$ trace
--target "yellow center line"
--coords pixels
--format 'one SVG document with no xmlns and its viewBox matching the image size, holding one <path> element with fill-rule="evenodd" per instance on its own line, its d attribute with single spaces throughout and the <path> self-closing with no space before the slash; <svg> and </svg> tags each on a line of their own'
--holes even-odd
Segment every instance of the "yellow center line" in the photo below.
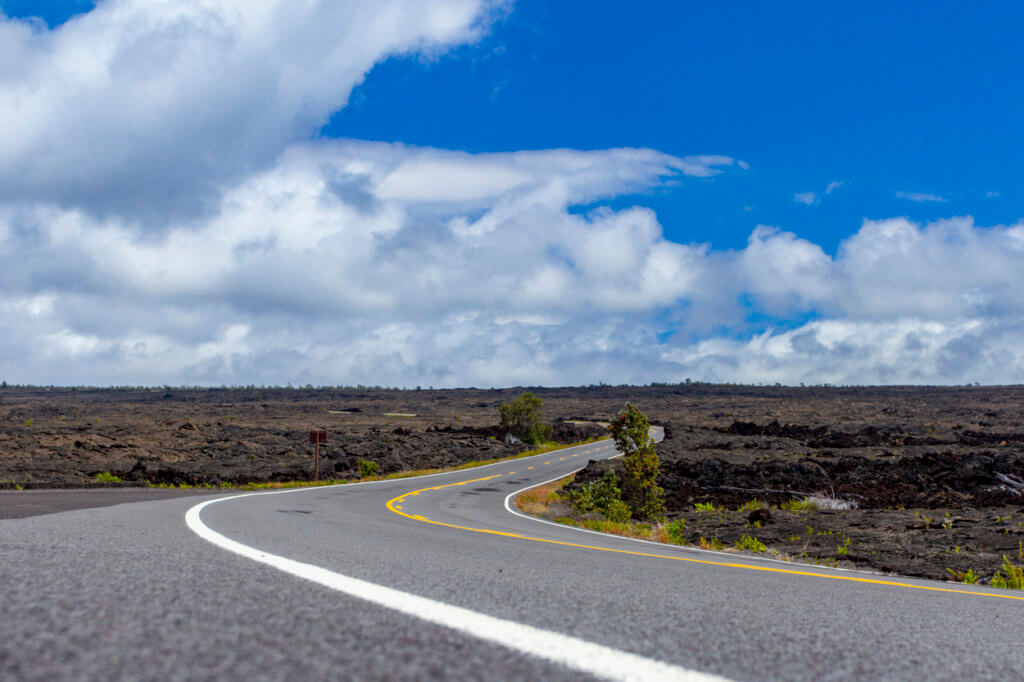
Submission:
<svg viewBox="0 0 1024 682">
<path fill-rule="evenodd" d="M 402 494 L 391 499 L 385 504 L 387 508 L 398 515 L 428 524 L 471 532 L 493 535 L 521 540 L 628 555 L 664 559 L 711 566 L 724 567 L 779 574 L 801 576 L 830 580 L 842 581 L 965 595 L 1024 601 L 1024 596 L 971 591 L 962 589 L 910 584 L 895 581 L 852 576 L 825 574 L 791 569 L 700 559 L 689 557 L 611 548 L 535 537 L 510 532 L 464 526 L 431 520 L 422 516 L 407 514 L 396 503 L 406 496 L 422 492 L 486 481 L 503 476 L 503 473 L 490 476 L 420 489 Z"/>
<path fill-rule="evenodd" d="M 550 463 L 550 461 L 545 461 L 544 463 L 545 465 L 549 465 Z"/>
<path fill-rule="evenodd" d="M 533 466 L 527 467 L 528 470 L 532 470 L 534 467 L 535 466 Z"/>
</svg>

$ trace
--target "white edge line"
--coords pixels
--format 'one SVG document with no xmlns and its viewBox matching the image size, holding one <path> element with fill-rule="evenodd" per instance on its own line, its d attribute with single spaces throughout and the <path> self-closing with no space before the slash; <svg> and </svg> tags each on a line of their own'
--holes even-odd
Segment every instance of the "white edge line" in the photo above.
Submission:
<svg viewBox="0 0 1024 682">
<path fill-rule="evenodd" d="M 192 507 L 186 512 L 185 521 L 190 530 L 201 538 L 222 549 L 297 577 L 354 597 L 442 626 L 473 637 L 605 679 L 626 681 L 671 680 L 702 682 L 718 682 L 728 679 L 618 650 L 581 639 L 477 612 L 337 573 L 312 564 L 308 564 L 265 552 L 230 539 L 206 526 L 201 517 L 202 509 L 216 503 L 255 495 L 299 492 L 318 488 L 303 488 L 267 493 L 252 493 L 207 500 Z"/>
</svg>

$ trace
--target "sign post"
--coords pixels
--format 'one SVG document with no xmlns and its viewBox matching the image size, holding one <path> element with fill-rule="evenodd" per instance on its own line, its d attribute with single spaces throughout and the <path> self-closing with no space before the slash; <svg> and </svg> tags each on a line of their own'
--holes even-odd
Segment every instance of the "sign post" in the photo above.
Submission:
<svg viewBox="0 0 1024 682">
<path fill-rule="evenodd" d="M 314 443 L 315 447 L 314 472 L 314 481 L 319 481 L 319 447 L 320 443 L 327 444 L 327 434 L 326 430 L 320 429 L 309 431 L 309 442 Z"/>
</svg>

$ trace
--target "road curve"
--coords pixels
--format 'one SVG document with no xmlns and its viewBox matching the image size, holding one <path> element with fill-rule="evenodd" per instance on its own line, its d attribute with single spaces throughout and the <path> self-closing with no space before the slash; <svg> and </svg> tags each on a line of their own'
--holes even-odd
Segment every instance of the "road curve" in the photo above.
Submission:
<svg viewBox="0 0 1024 682">
<path fill-rule="evenodd" d="M 649 543 L 586 532 L 521 516 L 506 502 L 512 493 L 568 473 L 588 460 L 616 454 L 610 441 L 437 476 L 312 489 L 128 505 L 0 522 L 0 586 L 9 598 L 4 613 L 18 613 L 0 625 L 0 677 L 22 679 L 139 677 L 146 678 L 369 678 L 578 679 L 592 675 L 644 679 L 711 675 L 734 679 L 848 679 L 852 677 L 899 679 L 1019 679 L 1024 677 L 1024 657 L 1017 632 L 1024 613 L 1024 601 L 1012 592 L 825 569 Z"/>
</svg>

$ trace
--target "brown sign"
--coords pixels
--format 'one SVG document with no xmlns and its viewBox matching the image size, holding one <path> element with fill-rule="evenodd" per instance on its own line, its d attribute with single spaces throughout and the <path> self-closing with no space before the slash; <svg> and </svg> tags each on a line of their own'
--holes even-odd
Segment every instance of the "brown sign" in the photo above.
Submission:
<svg viewBox="0 0 1024 682">
<path fill-rule="evenodd" d="M 309 443 L 327 443 L 327 434 L 326 430 L 309 430 Z"/>
</svg>

